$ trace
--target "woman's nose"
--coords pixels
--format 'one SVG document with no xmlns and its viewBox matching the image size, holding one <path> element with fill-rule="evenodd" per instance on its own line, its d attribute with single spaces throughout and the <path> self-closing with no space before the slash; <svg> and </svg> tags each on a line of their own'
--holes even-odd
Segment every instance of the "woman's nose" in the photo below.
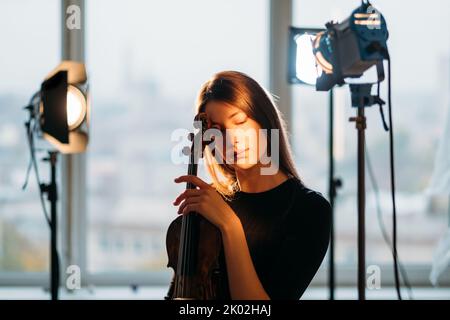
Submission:
<svg viewBox="0 0 450 320">
<path fill-rule="evenodd" d="M 228 147 L 234 147 L 238 141 L 237 137 L 233 132 L 233 130 L 227 130 L 225 140 L 227 148 Z"/>
</svg>

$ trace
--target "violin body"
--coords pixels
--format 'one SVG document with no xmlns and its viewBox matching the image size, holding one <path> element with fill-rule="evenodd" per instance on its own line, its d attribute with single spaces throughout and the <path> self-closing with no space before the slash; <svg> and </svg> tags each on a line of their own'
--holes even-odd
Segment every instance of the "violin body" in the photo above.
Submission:
<svg viewBox="0 0 450 320">
<path fill-rule="evenodd" d="M 180 216 L 171 223 L 168 229 L 166 243 L 168 258 L 168 262 L 167 267 L 174 269 L 174 275 L 168 292 L 165 299 L 171 299 L 175 300 L 184 299 L 209 300 L 230 300 L 227 277 L 223 257 L 222 240 L 220 231 L 208 221 L 197 214 L 198 222 L 198 234 L 196 250 L 197 260 L 191 274 L 187 275 L 183 275 L 178 269 L 179 261 L 180 238 L 182 227 L 182 220 L 183 216 Z"/>
<path fill-rule="evenodd" d="M 174 275 L 165 299 L 179 300 L 184 299 L 207 300 L 229 300 L 230 298 L 221 234 L 219 229 L 195 211 L 178 216 L 170 225 L 166 237 L 166 246 L 168 258 L 167 267 L 174 269 Z M 190 155 L 188 175 L 197 175 L 197 167 L 198 161 L 203 155 L 204 148 L 203 135 L 208 126 L 206 114 L 200 113 L 194 119 L 194 126 L 201 126 L 198 134 L 190 133 L 189 138 L 192 142 L 191 147 L 186 149 L 186 153 Z M 191 183 L 187 183 L 186 189 L 194 189 L 197 187 Z"/>
</svg>

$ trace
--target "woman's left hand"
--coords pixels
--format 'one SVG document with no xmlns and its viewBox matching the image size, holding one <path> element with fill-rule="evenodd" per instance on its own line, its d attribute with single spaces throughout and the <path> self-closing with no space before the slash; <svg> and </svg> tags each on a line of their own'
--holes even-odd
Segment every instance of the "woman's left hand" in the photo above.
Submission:
<svg viewBox="0 0 450 320">
<path fill-rule="evenodd" d="M 193 175 L 184 175 L 175 179 L 175 183 L 189 182 L 200 188 L 198 189 L 187 189 L 177 197 L 173 204 L 176 205 L 181 204 L 178 211 L 179 214 L 186 214 L 193 211 L 197 212 L 221 230 L 226 226 L 232 223 L 237 217 L 235 213 L 231 208 L 218 193 L 216 189 L 198 177 Z"/>
</svg>

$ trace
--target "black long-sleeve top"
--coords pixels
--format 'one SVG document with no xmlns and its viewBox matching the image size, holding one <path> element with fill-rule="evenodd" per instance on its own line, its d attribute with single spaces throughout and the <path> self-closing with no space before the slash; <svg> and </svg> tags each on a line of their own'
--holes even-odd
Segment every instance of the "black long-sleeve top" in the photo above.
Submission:
<svg viewBox="0 0 450 320">
<path fill-rule="evenodd" d="M 227 202 L 240 219 L 243 226 L 254 267 L 265 290 L 271 299 L 299 299 L 307 288 L 320 266 L 328 248 L 330 234 L 331 208 L 329 203 L 321 194 L 306 187 L 296 177 L 289 177 L 287 180 L 274 188 L 264 192 L 250 193 L 240 191 L 236 193 L 232 200 L 227 200 Z"/>
</svg>

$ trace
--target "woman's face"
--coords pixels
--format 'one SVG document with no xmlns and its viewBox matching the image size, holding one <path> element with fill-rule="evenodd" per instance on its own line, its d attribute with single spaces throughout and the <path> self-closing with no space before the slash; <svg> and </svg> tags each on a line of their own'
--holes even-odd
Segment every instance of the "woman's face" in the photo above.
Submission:
<svg viewBox="0 0 450 320">
<path fill-rule="evenodd" d="M 244 170 L 252 167 L 259 163 L 260 148 L 265 150 L 265 142 L 261 147 L 259 141 L 264 139 L 259 138 L 261 126 L 254 120 L 248 117 L 246 113 L 240 109 L 229 104 L 222 102 L 213 100 L 206 104 L 205 109 L 211 128 L 218 129 L 221 133 L 222 139 L 222 143 L 216 144 L 216 153 L 219 152 L 224 162 L 230 165 L 236 170 Z"/>
</svg>

